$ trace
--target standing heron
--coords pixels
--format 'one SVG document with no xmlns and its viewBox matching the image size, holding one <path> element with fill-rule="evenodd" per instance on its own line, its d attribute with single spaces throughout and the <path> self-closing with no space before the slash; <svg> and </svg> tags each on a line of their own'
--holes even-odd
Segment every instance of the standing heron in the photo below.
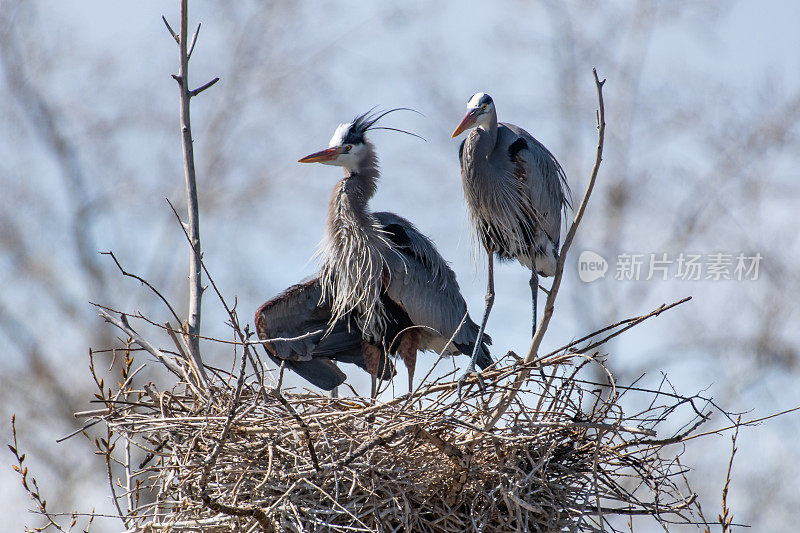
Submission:
<svg viewBox="0 0 800 533">
<path fill-rule="evenodd" d="M 327 149 L 308 155 L 298 161 L 304 163 L 316 162 L 343 167 L 345 176 L 335 186 L 328 207 L 325 241 L 321 250 L 322 266 L 320 277 L 322 300 L 330 306 L 333 324 L 352 313 L 366 343 L 383 345 L 387 353 L 400 356 L 408 368 L 410 393 L 412 389 L 417 350 L 431 350 L 447 355 L 472 353 L 472 363 L 484 368 L 492 363 L 486 344 L 491 341 L 477 342 L 479 329 L 469 316 L 454 273 L 429 239 L 407 220 L 393 213 L 370 211 L 367 204 L 376 191 L 379 176 L 378 163 L 374 147 L 365 137 L 367 131 L 373 129 L 393 129 L 374 125 L 391 110 L 377 116 L 367 113 L 337 127 Z"/>
<path fill-rule="evenodd" d="M 390 380 L 396 373 L 392 364 L 387 358 L 381 345 L 364 341 L 353 316 L 346 316 L 332 322 L 331 307 L 321 300 L 321 288 L 318 277 L 292 286 L 279 295 L 263 304 L 255 314 L 256 330 L 260 339 L 265 340 L 264 347 L 272 360 L 289 368 L 314 385 L 324 390 L 333 391 L 346 380 L 346 375 L 337 367 L 336 362 L 355 364 L 367 371 L 373 378 L 373 392 L 376 379 Z"/>
<path fill-rule="evenodd" d="M 555 276 L 560 236 L 561 212 L 571 206 L 569 189 L 563 169 L 548 149 L 526 131 L 512 124 L 498 123 L 493 99 L 486 93 L 476 93 L 467 104 L 467 113 L 451 136 L 456 137 L 467 129 L 474 128 L 460 145 L 459 152 L 463 187 L 471 219 L 488 257 L 488 283 L 485 309 L 478 337 L 483 334 L 494 299 L 493 256 L 497 255 L 500 260 L 516 260 L 531 270 L 530 286 L 532 301 L 532 336 L 536 332 L 538 276 Z M 464 377 L 475 370 L 475 353 Z"/>
</svg>

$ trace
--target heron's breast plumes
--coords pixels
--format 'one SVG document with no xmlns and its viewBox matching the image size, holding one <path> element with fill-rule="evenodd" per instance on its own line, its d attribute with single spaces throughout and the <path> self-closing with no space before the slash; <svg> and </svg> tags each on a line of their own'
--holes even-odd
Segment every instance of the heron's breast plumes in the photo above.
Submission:
<svg viewBox="0 0 800 533">
<path fill-rule="evenodd" d="M 479 135 L 471 135 L 467 139 L 462 160 L 462 182 L 470 216 L 481 244 L 487 249 L 497 254 L 500 259 L 517 260 L 529 268 L 536 268 L 542 275 L 552 275 L 550 265 L 557 257 L 553 241 L 543 229 L 543 214 L 538 212 L 531 199 L 526 176 L 520 165 L 510 164 L 504 169 L 495 168 L 470 144 L 479 142 Z"/>
<path fill-rule="evenodd" d="M 335 199 L 340 205 L 332 205 L 327 237 L 322 250 L 323 262 L 321 275 L 322 299 L 330 305 L 332 310 L 332 323 L 350 313 L 354 313 L 366 337 L 378 339 L 384 323 L 383 307 L 380 299 L 388 269 L 384 254 L 389 248 L 374 218 L 365 213 L 352 210 L 345 193 L 340 190 Z"/>
</svg>

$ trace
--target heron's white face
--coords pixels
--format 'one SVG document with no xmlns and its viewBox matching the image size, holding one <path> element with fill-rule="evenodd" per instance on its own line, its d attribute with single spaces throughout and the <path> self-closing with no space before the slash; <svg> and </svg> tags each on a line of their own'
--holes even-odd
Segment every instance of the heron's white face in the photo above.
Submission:
<svg viewBox="0 0 800 533">
<path fill-rule="evenodd" d="M 329 143 L 329 148 L 309 155 L 298 161 L 303 163 L 317 162 L 328 165 L 344 167 L 349 170 L 353 170 L 359 167 L 359 166 L 368 152 L 366 144 L 362 142 L 354 143 L 346 143 L 345 139 L 348 133 L 351 124 L 340 124 L 335 131 Z"/>
<path fill-rule="evenodd" d="M 338 156 L 330 160 L 321 162 L 324 164 L 343 167 L 348 170 L 353 170 L 359 167 L 364 155 L 366 154 L 366 147 L 364 143 L 358 143 L 356 144 L 347 144 L 333 145 L 328 149 L 338 151 Z"/>
<path fill-rule="evenodd" d="M 494 104 L 492 99 L 486 93 L 480 92 L 474 95 L 467 104 L 467 113 L 475 115 L 475 126 L 480 127 L 487 125 L 494 110 Z"/>
<path fill-rule="evenodd" d="M 491 124 L 492 117 L 496 116 L 493 101 L 490 96 L 481 92 L 474 94 L 467 104 L 467 112 L 461 122 L 452 135 L 454 137 L 468 129 L 476 127 L 481 127 L 485 129 Z"/>
<path fill-rule="evenodd" d="M 338 126 L 335 131 L 329 142 L 329 149 L 338 149 L 340 153 L 337 158 L 323 163 L 335 166 L 340 166 L 350 170 L 357 168 L 366 152 L 366 147 L 364 143 L 346 143 L 345 138 L 349 131 L 351 124 L 345 123 Z"/>
</svg>

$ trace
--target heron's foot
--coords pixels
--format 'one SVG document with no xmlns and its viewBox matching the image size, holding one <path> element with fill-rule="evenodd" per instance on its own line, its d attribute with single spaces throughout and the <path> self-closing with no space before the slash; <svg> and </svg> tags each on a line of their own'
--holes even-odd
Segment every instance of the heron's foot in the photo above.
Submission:
<svg viewBox="0 0 800 533">
<path fill-rule="evenodd" d="M 480 371 L 476 371 L 474 365 L 470 365 L 458 381 L 457 389 L 459 400 L 463 399 L 462 389 L 465 381 L 471 374 L 475 374 L 478 379 L 478 383 L 481 391 L 486 391 L 486 384 Z"/>
</svg>

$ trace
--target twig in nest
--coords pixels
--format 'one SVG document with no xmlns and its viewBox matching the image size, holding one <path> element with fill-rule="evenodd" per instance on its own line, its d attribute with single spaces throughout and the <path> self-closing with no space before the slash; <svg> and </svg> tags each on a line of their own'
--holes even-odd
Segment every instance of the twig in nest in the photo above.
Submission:
<svg viewBox="0 0 800 533">
<path fill-rule="evenodd" d="M 311 436 L 311 432 L 308 425 L 294 408 L 284 397 L 279 390 L 275 389 L 271 393 L 286 409 L 298 423 L 302 427 L 304 438 L 306 442 L 310 457 L 315 470 L 319 473 L 321 471 L 318 459 Z"/>
<path fill-rule="evenodd" d="M 240 371 L 235 391 L 224 427 L 211 454 L 204 461 L 199 483 L 201 500 L 212 510 L 228 515 L 237 516 L 250 516 L 256 519 L 262 527 L 264 532 L 271 533 L 275 531 L 274 525 L 262 510 L 257 507 L 251 506 L 247 507 L 233 506 L 221 503 L 210 496 L 207 489 L 207 479 L 211 469 L 216 463 L 223 446 L 228 436 L 231 425 L 236 415 L 236 411 L 239 406 L 241 393 L 244 382 L 247 358 L 243 352 Z"/>
<path fill-rule="evenodd" d="M 179 378 L 188 382 L 189 381 L 183 369 L 171 360 L 160 350 L 152 345 L 138 334 L 127 322 L 125 315 L 121 315 L 121 319 L 117 319 L 101 308 L 99 315 L 105 320 L 120 329 L 132 338 L 137 344 L 159 360 L 164 366 Z"/>
</svg>

